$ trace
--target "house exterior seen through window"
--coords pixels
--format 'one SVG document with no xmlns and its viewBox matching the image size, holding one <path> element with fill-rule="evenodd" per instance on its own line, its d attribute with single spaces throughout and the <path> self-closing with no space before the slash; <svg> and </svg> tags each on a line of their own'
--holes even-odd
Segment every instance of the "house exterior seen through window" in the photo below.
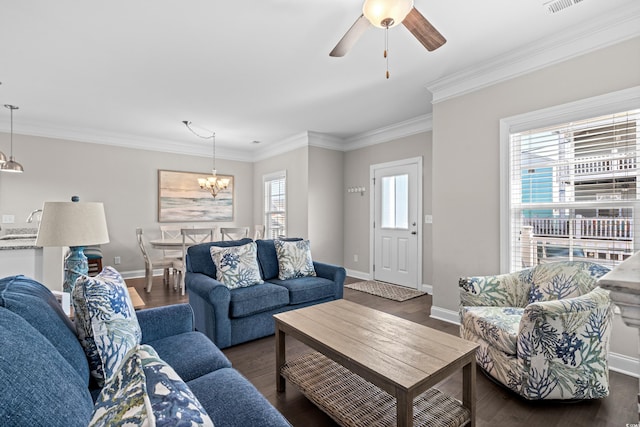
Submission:
<svg viewBox="0 0 640 427">
<path fill-rule="evenodd" d="M 286 217 L 286 172 L 283 171 L 268 175 L 263 178 L 264 186 L 264 195 L 265 239 L 275 239 L 281 236 L 287 236 Z"/>
<path fill-rule="evenodd" d="M 509 138 L 511 268 L 515 270 L 557 260 L 591 260 L 612 268 L 639 250 L 640 220 L 640 186 L 638 180 L 638 167 L 640 163 L 640 110 L 633 110 L 509 134 Z"/>
</svg>

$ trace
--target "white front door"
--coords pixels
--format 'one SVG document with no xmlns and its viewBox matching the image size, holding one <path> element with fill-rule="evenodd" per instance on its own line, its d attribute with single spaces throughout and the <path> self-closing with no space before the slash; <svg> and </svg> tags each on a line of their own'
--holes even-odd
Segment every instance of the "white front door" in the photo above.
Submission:
<svg viewBox="0 0 640 427">
<path fill-rule="evenodd" d="M 372 166 L 373 185 L 372 198 L 373 210 L 373 267 L 373 279 L 419 289 L 421 278 L 421 233 L 422 229 L 420 221 L 421 213 L 421 184 L 422 158 L 416 158 L 402 161 L 388 163 Z"/>
</svg>

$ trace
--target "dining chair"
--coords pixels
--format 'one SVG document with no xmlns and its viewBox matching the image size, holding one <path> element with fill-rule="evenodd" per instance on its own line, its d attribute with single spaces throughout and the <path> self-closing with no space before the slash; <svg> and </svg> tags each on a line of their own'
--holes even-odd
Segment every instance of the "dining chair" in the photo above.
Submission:
<svg viewBox="0 0 640 427">
<path fill-rule="evenodd" d="M 260 224 L 256 224 L 254 227 L 254 235 L 253 239 L 254 241 L 256 240 L 263 239 L 265 234 L 265 225 Z"/>
<path fill-rule="evenodd" d="M 169 277 L 171 270 L 176 271 L 180 268 L 181 261 L 179 261 L 173 258 L 152 258 L 147 250 L 145 246 L 142 228 L 136 228 L 136 233 L 137 241 L 145 262 L 145 278 L 146 284 L 145 288 L 147 293 L 151 292 L 153 281 L 153 268 L 163 268 L 163 282 L 165 285 L 169 283 Z"/>
<path fill-rule="evenodd" d="M 223 241 L 228 240 L 239 240 L 248 237 L 249 233 L 249 227 L 221 227 L 220 230 L 221 236 Z"/>
<path fill-rule="evenodd" d="M 178 280 L 175 282 L 179 284 L 181 295 L 185 295 L 185 288 L 186 256 L 187 250 L 190 246 L 202 243 L 214 241 L 214 235 L 215 237 L 217 227 L 213 226 L 214 227 L 200 228 L 181 228 L 182 244 L 182 260 L 180 264 L 180 269 L 178 272 Z"/>
</svg>

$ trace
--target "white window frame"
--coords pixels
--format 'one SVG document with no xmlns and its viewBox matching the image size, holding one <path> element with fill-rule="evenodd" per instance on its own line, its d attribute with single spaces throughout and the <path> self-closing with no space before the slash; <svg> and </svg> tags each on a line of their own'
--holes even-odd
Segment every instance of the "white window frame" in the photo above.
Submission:
<svg viewBox="0 0 640 427">
<path fill-rule="evenodd" d="M 500 269 L 501 273 L 511 272 L 512 233 L 511 226 L 511 213 L 510 146 L 510 133 L 518 132 L 553 125 L 558 123 L 575 121 L 640 108 L 640 86 L 630 88 L 603 95 L 506 118 L 500 119 Z"/>
<path fill-rule="evenodd" d="M 283 214 L 285 219 L 284 222 L 284 234 L 286 235 L 288 227 L 288 186 L 286 170 L 283 170 L 263 175 L 263 186 L 262 184 L 263 192 L 262 202 L 263 204 L 263 219 L 265 226 L 265 234 L 263 238 L 268 239 L 272 238 L 271 233 L 271 225 L 269 219 L 270 215 L 277 212 L 269 209 L 267 205 L 267 185 L 272 181 L 284 179 L 285 203 L 284 211 L 276 211 Z"/>
</svg>

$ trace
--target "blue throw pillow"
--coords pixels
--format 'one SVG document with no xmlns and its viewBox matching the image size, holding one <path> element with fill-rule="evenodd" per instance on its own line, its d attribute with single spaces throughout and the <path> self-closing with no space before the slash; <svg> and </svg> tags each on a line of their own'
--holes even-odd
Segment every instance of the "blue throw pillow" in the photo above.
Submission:
<svg viewBox="0 0 640 427">
<path fill-rule="evenodd" d="M 113 375 L 129 351 L 141 342 L 142 333 L 124 280 L 118 272 L 111 267 L 107 267 L 96 277 L 82 276 L 77 279 L 72 295 L 74 308 L 77 334 L 87 356 L 92 375 L 100 386 Z"/>
<path fill-rule="evenodd" d="M 161 360 L 153 348 L 147 345 L 138 345 L 129 352 L 118 370 L 104 386 L 95 404 L 90 427 L 121 425 L 169 426 L 213 426 L 213 422 L 189 388 L 168 364 Z"/>
</svg>

